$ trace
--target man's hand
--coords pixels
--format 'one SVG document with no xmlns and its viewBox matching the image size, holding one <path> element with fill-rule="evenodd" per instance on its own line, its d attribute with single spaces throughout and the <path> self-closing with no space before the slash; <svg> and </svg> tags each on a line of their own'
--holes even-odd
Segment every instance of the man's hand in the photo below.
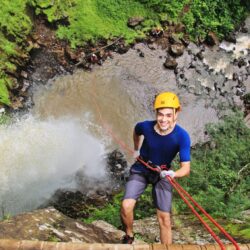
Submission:
<svg viewBox="0 0 250 250">
<path fill-rule="evenodd" d="M 134 150 L 133 157 L 135 159 L 137 159 L 139 157 L 140 153 L 140 151 L 138 150 Z"/>
<path fill-rule="evenodd" d="M 162 172 L 161 170 L 160 176 L 162 179 L 166 177 L 166 176 L 170 176 L 172 178 L 176 177 L 175 176 L 175 172 L 172 170 L 170 170 L 166 171 L 168 170 L 163 170 Z"/>
</svg>

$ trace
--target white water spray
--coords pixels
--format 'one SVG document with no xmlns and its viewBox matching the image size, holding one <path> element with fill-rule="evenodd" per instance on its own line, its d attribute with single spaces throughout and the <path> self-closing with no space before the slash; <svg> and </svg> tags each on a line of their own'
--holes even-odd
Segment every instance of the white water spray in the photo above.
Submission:
<svg viewBox="0 0 250 250">
<path fill-rule="evenodd" d="M 0 126 L 0 150 L 1 154 L 0 161 L 0 169 L 1 173 L 0 178 L 0 204 L 2 212 L 13 214 L 23 211 L 33 209 L 40 205 L 45 201 L 59 188 L 76 188 L 75 173 L 80 170 L 91 177 L 97 175 L 101 178 L 105 176 L 104 165 L 102 159 L 105 152 L 103 144 L 87 132 L 84 125 L 78 120 L 67 117 L 58 119 L 48 119 L 43 121 L 36 119 L 31 115 L 10 126 Z"/>
</svg>

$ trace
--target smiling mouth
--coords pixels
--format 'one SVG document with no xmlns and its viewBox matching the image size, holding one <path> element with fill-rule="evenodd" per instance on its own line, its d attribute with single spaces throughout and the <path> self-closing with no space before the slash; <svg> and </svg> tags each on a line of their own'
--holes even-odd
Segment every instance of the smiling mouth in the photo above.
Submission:
<svg viewBox="0 0 250 250">
<path fill-rule="evenodd" d="M 168 126 L 168 123 L 160 123 L 160 125 L 166 127 L 164 126 Z"/>
<path fill-rule="evenodd" d="M 160 128 L 160 130 L 167 130 L 169 126 L 167 125 L 161 125 Z"/>
</svg>

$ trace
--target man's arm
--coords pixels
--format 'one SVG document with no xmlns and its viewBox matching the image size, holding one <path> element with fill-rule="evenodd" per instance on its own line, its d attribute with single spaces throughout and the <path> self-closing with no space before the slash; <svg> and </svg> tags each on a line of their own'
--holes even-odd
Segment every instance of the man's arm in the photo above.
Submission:
<svg viewBox="0 0 250 250">
<path fill-rule="evenodd" d="M 180 170 L 179 168 L 176 172 L 175 170 L 175 178 L 178 178 L 186 176 L 190 174 L 190 161 L 186 161 L 188 162 L 180 162 Z"/>
</svg>

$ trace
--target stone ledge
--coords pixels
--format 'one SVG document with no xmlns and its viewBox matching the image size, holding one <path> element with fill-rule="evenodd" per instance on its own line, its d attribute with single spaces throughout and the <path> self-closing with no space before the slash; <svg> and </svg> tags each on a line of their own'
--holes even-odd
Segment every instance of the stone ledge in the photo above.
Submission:
<svg viewBox="0 0 250 250">
<path fill-rule="evenodd" d="M 205 245 L 182 245 L 174 244 L 170 245 L 158 244 L 136 244 L 132 245 L 116 244 L 91 243 L 83 243 L 61 242 L 50 242 L 40 241 L 20 240 L 4 239 L 0 239 L 0 250 L 220 250 L 220 246 L 215 244 Z M 248 244 L 239 244 L 241 250 L 250 250 L 250 243 Z M 229 244 L 225 246 L 227 250 L 231 250 L 235 249 L 235 245 Z"/>
</svg>

